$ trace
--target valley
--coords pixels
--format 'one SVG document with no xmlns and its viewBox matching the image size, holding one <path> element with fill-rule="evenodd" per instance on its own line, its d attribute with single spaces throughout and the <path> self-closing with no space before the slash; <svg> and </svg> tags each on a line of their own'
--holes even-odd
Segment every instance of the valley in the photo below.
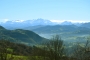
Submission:
<svg viewBox="0 0 90 60">
<path fill-rule="evenodd" d="M 90 60 L 90 0 L 0 0 L 0 60 Z"/>
</svg>

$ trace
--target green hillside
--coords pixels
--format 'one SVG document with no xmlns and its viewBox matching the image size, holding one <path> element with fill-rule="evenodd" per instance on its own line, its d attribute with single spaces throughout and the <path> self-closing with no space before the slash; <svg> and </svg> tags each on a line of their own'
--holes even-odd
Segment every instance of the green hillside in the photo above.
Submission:
<svg viewBox="0 0 90 60">
<path fill-rule="evenodd" d="M 4 39 L 9 40 L 13 42 L 23 43 L 28 44 L 32 44 L 39 43 L 47 39 L 41 37 L 37 34 L 31 31 L 19 29 L 13 30 L 7 30 L 1 26 L 0 27 L 0 39 Z"/>
</svg>

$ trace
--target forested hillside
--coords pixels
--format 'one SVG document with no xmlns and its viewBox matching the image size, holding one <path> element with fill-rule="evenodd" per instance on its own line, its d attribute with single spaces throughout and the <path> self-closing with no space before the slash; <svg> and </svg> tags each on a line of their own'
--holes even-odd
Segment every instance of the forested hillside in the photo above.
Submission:
<svg viewBox="0 0 90 60">
<path fill-rule="evenodd" d="M 75 25 L 56 25 L 52 26 L 48 25 L 49 26 L 38 27 L 40 28 L 33 29 L 31 30 L 37 33 L 49 33 L 47 34 L 52 33 L 64 33 L 62 32 L 67 33 L 67 32 L 71 33 L 79 31 L 80 34 L 80 32 L 85 33 L 83 32 L 87 31 L 89 35 L 90 31 L 90 28 L 84 27 L 80 26 L 82 27 L 79 27 Z"/>
<path fill-rule="evenodd" d="M 1 26 L 0 27 L 0 39 L 10 40 L 11 41 L 19 43 L 30 44 L 31 43 L 32 44 L 39 43 L 46 40 L 45 38 L 41 37 L 37 34 L 31 31 L 27 30 L 18 29 L 14 30 L 7 30 Z"/>
</svg>

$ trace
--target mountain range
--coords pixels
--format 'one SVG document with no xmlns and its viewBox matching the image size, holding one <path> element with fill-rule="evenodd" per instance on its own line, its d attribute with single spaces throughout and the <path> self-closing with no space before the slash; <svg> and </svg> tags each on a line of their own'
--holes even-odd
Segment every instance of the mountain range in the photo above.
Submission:
<svg viewBox="0 0 90 60">
<path fill-rule="evenodd" d="M 49 20 L 43 19 L 39 18 L 41 19 L 28 20 L 17 20 L 7 21 L 3 23 L 0 23 L 0 25 L 6 28 L 7 29 L 13 30 L 14 29 L 30 29 L 31 28 L 35 26 L 35 27 L 38 26 L 38 27 L 41 26 L 39 27 L 44 26 L 51 25 L 49 26 L 58 25 L 74 25 L 79 26 L 88 27 L 89 24 L 90 26 L 90 23 L 73 23 L 69 21 L 65 21 L 61 23 L 59 23 L 53 22 Z M 90 28 L 90 27 L 89 26 L 89 28 Z M 29 27 L 30 27 L 30 28 L 29 28 Z"/>
<path fill-rule="evenodd" d="M 23 20 L 25 21 L 21 20 L 9 21 L 2 23 L 0 23 L 0 25 L 6 28 L 7 29 L 14 29 L 23 28 L 31 26 L 44 25 L 52 25 L 56 24 L 48 20 L 40 19 L 36 19 L 34 20 Z"/>
<path fill-rule="evenodd" d="M 37 20 L 25 20 L 27 21 L 20 20 L 12 21 L 8 21 L 4 23 L 0 23 L 1 27 L 0 25 L 0 39 L 4 39 L 9 40 L 15 42 L 27 44 L 32 44 L 39 43 L 45 41 L 47 41 L 47 39 L 44 39 L 48 37 L 43 38 L 44 36 L 41 37 L 40 33 L 41 34 L 49 34 L 46 36 L 50 36 L 50 34 L 55 34 L 53 35 L 58 34 L 62 35 L 62 36 L 67 38 L 68 35 L 69 37 L 72 36 L 81 36 L 85 35 L 86 36 L 90 34 L 90 22 L 86 23 L 75 23 L 75 24 L 71 22 L 67 21 L 61 22 L 63 23 L 58 24 L 54 22 L 52 22 L 49 20 L 39 19 L 35 19 Z"/>
</svg>

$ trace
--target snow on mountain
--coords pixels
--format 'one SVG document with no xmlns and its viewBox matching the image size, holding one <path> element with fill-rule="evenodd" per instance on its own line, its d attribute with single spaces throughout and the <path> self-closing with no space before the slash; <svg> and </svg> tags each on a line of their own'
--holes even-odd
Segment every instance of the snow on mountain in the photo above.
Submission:
<svg viewBox="0 0 90 60">
<path fill-rule="evenodd" d="M 44 25 L 54 25 L 54 23 L 49 20 L 39 19 L 36 19 L 32 20 L 17 20 L 7 21 L 3 23 L 0 23 L 0 25 L 1 25 L 8 29 L 9 28 L 22 28 L 31 26 Z"/>
<path fill-rule="evenodd" d="M 79 23 L 74 23 L 71 21 L 64 21 L 56 20 L 58 21 L 54 20 L 56 21 L 51 20 L 47 20 L 43 19 L 40 18 L 40 19 L 26 20 L 15 20 L 9 21 L 11 20 L 5 21 L 7 22 L 0 23 L 0 25 L 8 29 L 10 29 L 23 28 L 32 26 L 36 26 L 40 25 L 44 26 L 49 25 L 74 25 L 72 24 L 79 26 L 83 23 L 81 23 L 77 22 Z"/>
</svg>

